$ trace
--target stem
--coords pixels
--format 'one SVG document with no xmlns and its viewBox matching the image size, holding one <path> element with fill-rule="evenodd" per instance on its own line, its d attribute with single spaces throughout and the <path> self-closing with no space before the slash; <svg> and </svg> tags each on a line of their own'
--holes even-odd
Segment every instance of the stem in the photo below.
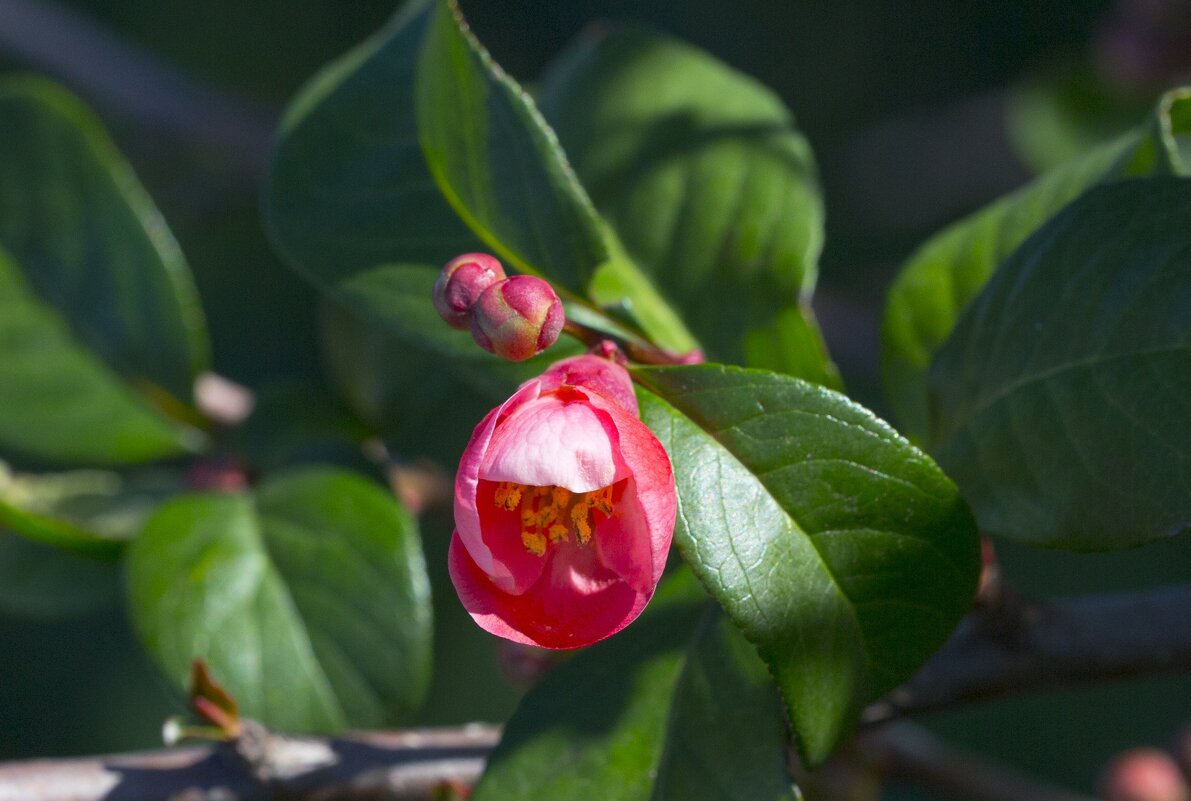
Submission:
<svg viewBox="0 0 1191 801">
<path fill-rule="evenodd" d="M 671 353 L 642 340 L 631 339 L 617 334 L 591 327 L 568 318 L 564 324 L 563 331 L 591 348 L 595 348 L 606 342 L 611 342 L 631 360 L 639 364 L 662 365 L 676 365 L 698 363 L 703 361 L 702 355 L 697 351 L 680 355 Z"/>
</svg>

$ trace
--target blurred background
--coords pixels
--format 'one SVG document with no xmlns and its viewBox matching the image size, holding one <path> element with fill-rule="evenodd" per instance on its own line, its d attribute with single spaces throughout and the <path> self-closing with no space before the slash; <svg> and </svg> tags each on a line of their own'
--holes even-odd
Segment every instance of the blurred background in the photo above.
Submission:
<svg viewBox="0 0 1191 801">
<path fill-rule="evenodd" d="M 851 394 L 881 414 L 877 335 L 883 295 L 905 255 L 937 228 L 1138 121 L 1161 90 L 1191 76 L 1191 0 L 985 0 L 976 4 L 937 0 L 798 2 L 790 0 L 568 0 L 461 0 L 476 32 L 510 73 L 530 87 L 539 71 L 584 28 L 604 20 L 634 20 L 681 36 L 769 85 L 785 99 L 816 150 L 829 226 L 815 306 Z M 315 70 L 377 30 L 395 10 L 393 0 L 44 0 L 0 0 L 0 69 L 40 71 L 65 83 L 98 111 L 168 219 L 192 266 L 210 319 L 216 371 L 256 391 L 262 404 L 301 404 L 310 414 L 302 453 L 283 458 L 350 459 L 335 436 L 341 410 L 330 386 L 320 339 L 329 322 L 312 291 L 271 252 L 263 232 L 258 198 L 276 120 L 289 99 Z M 79 610 L 62 598 L 60 619 L 33 618 L 1 586 L 18 580 L 15 569 L 0 571 L 0 758 L 148 748 L 160 743 L 160 722 L 183 705 L 143 656 L 117 610 L 118 577 L 92 576 L 110 588 L 111 608 Z M 932 717 L 929 726 L 954 741 L 1074 788 L 1091 790 L 1099 769 L 1115 751 L 1138 744 L 1163 745 L 1191 715 L 1191 681 L 1186 677 L 1114 684 L 983 705 Z M 414 724 L 506 719 L 520 692 L 501 677 L 500 649 L 473 627 L 445 583 L 446 520 L 431 517 L 422 531 L 438 597 L 435 688 Z M 1000 547 L 1008 579 L 1032 594 L 1062 595 L 1191 580 L 1191 545 L 1185 538 L 1121 554 L 1077 555 Z M 449 457 L 410 443 L 408 456 Z M 906 788 L 892 788 L 888 798 L 922 798 Z M 430 421 L 422 421 L 423 437 L 442 440 Z"/>
</svg>

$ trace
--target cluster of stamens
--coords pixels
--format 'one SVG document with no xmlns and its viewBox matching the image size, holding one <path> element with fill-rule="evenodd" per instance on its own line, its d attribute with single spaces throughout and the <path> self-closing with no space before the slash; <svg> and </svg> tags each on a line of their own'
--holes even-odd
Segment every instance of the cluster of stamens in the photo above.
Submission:
<svg viewBox="0 0 1191 801">
<path fill-rule="evenodd" d="M 499 508 L 512 512 L 519 512 L 521 526 L 520 531 L 521 540 L 527 551 L 538 556 L 544 556 L 548 542 L 568 541 L 573 532 L 578 543 L 587 544 L 591 539 L 595 522 L 594 513 L 598 512 L 606 517 L 612 515 L 612 485 L 586 493 L 574 493 L 559 486 L 530 486 L 509 482 L 500 482 L 495 489 L 494 504 Z"/>
</svg>

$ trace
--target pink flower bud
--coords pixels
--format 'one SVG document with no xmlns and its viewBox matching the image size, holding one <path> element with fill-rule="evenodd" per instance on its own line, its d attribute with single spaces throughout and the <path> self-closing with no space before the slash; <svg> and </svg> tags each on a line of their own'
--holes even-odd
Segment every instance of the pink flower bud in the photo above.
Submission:
<svg viewBox="0 0 1191 801">
<path fill-rule="evenodd" d="M 467 253 L 459 256 L 448 262 L 439 275 L 433 288 L 433 303 L 440 317 L 452 327 L 461 330 L 467 330 L 470 324 L 470 313 L 473 305 L 484 290 L 506 277 L 503 267 L 495 257 L 482 253 Z"/>
<path fill-rule="evenodd" d="M 471 319 L 471 332 L 476 342 L 486 350 L 510 361 L 522 361 L 542 352 L 557 340 L 565 320 L 561 301 L 547 281 L 533 276 L 519 275 L 495 283 L 482 293 L 472 308 Z"/>
<path fill-rule="evenodd" d="M 1191 792 L 1175 760 L 1165 752 L 1154 748 L 1135 748 L 1120 754 L 1109 764 L 1101 780 L 1101 794 L 1106 801 L 1190 801 Z"/>
<path fill-rule="evenodd" d="M 463 604 L 482 629 L 515 642 L 557 649 L 584 647 L 616 633 L 635 619 L 651 597 L 662 574 L 673 533 L 676 510 L 676 492 L 670 460 L 660 442 L 638 418 L 628 372 L 618 365 L 591 355 L 564 360 L 526 384 L 478 425 L 464 452 L 456 478 L 454 508 L 456 525 L 449 556 L 450 575 Z"/>
</svg>

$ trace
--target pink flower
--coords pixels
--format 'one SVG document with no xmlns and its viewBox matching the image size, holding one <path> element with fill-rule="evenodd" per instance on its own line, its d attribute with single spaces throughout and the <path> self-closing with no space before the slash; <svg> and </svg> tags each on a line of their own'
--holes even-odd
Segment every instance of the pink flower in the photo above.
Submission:
<svg viewBox="0 0 1191 801">
<path fill-rule="evenodd" d="M 454 508 L 456 524 L 449 555 L 450 574 L 463 605 L 483 629 L 516 642 L 550 648 L 577 648 L 604 639 L 630 624 L 647 604 L 661 576 L 672 537 L 677 497 L 669 457 L 654 435 L 637 417 L 637 405 L 627 370 L 613 362 L 589 355 L 559 361 L 540 377 L 524 383 L 512 397 L 481 420 L 464 452 L 456 479 Z"/>
</svg>

